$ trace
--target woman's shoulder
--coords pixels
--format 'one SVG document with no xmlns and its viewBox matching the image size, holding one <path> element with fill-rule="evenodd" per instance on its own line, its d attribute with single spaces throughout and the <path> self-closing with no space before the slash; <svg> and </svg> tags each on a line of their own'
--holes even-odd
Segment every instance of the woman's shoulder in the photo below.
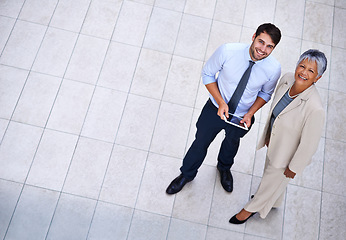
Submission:
<svg viewBox="0 0 346 240">
<path fill-rule="evenodd" d="M 323 105 L 321 97 L 319 92 L 316 86 L 313 86 L 312 90 L 311 88 L 311 93 L 309 99 L 313 104 L 314 102 L 314 106 L 318 109 L 323 109 Z"/>
<path fill-rule="evenodd" d="M 282 75 L 281 81 L 288 83 L 292 83 L 293 84 L 295 80 L 294 77 L 294 73 L 290 72 L 286 72 L 288 73 L 283 74 L 283 77 Z"/>
<path fill-rule="evenodd" d="M 294 73 L 287 72 L 289 73 L 286 73 L 283 75 L 278 83 L 277 88 L 278 88 L 284 85 L 293 85 L 294 81 Z"/>
<path fill-rule="evenodd" d="M 307 113 L 316 115 L 316 114 L 321 116 L 325 115 L 325 111 L 321 97 L 315 85 L 314 85 L 309 89 L 308 90 L 303 98 L 306 103 L 305 105 L 307 108 Z"/>
</svg>

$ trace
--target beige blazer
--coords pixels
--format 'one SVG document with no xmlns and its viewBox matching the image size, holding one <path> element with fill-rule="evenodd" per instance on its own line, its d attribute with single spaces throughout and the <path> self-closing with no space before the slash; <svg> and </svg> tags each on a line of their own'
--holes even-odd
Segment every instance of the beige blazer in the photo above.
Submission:
<svg viewBox="0 0 346 240">
<path fill-rule="evenodd" d="M 290 170 L 298 174 L 300 174 L 311 161 L 313 155 L 316 151 L 320 140 L 324 124 L 325 114 L 320 97 L 314 84 L 299 95 L 280 113 L 274 122 L 271 133 L 269 128 L 271 115 L 274 108 L 278 102 L 294 82 L 294 74 L 288 73 L 282 77 L 276 89 L 273 100 L 263 133 L 258 144 L 257 149 L 263 148 L 268 137 L 271 140 L 268 147 L 267 154 L 270 164 L 277 168 L 285 168 L 289 166 Z"/>
</svg>

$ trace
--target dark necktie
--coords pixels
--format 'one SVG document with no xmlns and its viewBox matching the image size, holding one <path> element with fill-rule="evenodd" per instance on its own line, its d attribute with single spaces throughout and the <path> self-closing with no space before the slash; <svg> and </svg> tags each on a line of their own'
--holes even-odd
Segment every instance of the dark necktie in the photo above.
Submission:
<svg viewBox="0 0 346 240">
<path fill-rule="evenodd" d="M 249 60 L 249 65 L 247 69 L 244 73 L 233 94 L 228 104 L 229 108 L 229 112 L 233 114 L 235 111 L 237 107 L 241 97 L 242 96 L 248 81 L 251 71 L 252 68 L 255 63 L 256 62 L 250 61 Z"/>
</svg>

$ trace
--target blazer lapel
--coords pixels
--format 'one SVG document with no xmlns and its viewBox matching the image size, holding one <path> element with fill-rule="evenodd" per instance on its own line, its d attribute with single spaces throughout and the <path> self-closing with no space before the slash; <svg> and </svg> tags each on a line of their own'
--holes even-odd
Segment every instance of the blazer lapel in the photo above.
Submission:
<svg viewBox="0 0 346 240">
<path fill-rule="evenodd" d="M 282 111 L 279 115 L 285 114 L 286 113 L 296 108 L 301 105 L 301 104 L 309 99 L 309 96 L 314 89 L 316 87 L 313 85 L 304 91 L 299 95 L 285 108 Z"/>
<path fill-rule="evenodd" d="M 287 107 L 283 109 L 281 113 L 278 115 L 282 115 L 296 108 L 301 105 L 304 100 L 300 97 L 302 96 L 297 96 L 291 103 L 287 105 Z"/>
<path fill-rule="evenodd" d="M 273 102 L 271 106 L 270 113 L 270 117 L 271 115 L 271 114 L 274 108 L 284 95 L 289 88 L 291 86 L 287 83 L 289 82 L 285 82 L 282 86 L 282 87 L 279 88 L 275 95 L 275 99 L 274 97 Z"/>
</svg>

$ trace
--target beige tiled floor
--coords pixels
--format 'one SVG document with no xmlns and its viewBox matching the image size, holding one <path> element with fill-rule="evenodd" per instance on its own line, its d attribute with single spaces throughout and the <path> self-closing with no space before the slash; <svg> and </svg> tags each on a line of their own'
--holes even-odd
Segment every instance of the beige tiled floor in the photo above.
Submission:
<svg viewBox="0 0 346 240">
<path fill-rule="evenodd" d="M 261 0 L 132 0 L 0 0 L 0 239 L 142 239 L 216 240 L 227 239 L 345 239 L 346 213 L 346 126 L 346 80 L 346 0 Z M 319 148 L 310 166 L 288 186 L 284 205 L 272 211 L 264 221 L 256 215 L 244 225 L 235 226 L 228 223 L 228 219 L 243 207 L 260 182 L 266 149 L 255 151 L 257 139 L 262 130 L 268 106 L 256 114 L 257 121 L 252 130 L 243 140 L 232 171 L 235 180 L 234 193 L 228 194 L 221 188 L 215 164 L 222 133 L 214 141 L 196 179 L 175 196 L 166 195 L 165 190 L 170 181 L 178 175 L 183 156 L 193 139 L 196 119 L 208 96 L 200 80 L 200 71 L 205 61 L 220 44 L 227 42 L 250 42 L 256 27 L 263 22 L 274 22 L 282 31 L 283 39 L 272 54 L 282 63 L 282 73 L 293 71 L 300 53 L 312 47 L 324 51 L 329 60 L 328 69 L 318 85 L 327 113 L 327 122 Z"/>
</svg>

